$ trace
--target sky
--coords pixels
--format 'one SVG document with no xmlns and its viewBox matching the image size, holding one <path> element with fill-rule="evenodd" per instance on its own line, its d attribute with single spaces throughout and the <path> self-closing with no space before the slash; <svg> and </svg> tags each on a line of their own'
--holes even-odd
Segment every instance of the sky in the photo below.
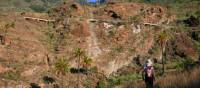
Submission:
<svg viewBox="0 0 200 88">
<path fill-rule="evenodd" d="M 86 0 L 89 2 L 97 2 L 97 0 Z"/>
</svg>

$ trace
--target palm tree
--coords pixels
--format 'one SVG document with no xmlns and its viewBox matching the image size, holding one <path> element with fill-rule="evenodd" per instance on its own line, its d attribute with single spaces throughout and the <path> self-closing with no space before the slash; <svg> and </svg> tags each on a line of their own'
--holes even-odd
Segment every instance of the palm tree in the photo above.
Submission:
<svg viewBox="0 0 200 88">
<path fill-rule="evenodd" d="M 164 66 L 164 60 L 163 56 L 165 52 L 166 45 L 168 41 L 171 37 L 169 33 L 165 31 L 162 31 L 158 36 L 157 40 L 161 48 L 161 54 L 159 59 L 162 60 L 162 74 L 164 74 L 164 69 L 165 71 Z"/>
<path fill-rule="evenodd" d="M 87 71 L 89 68 L 90 65 L 91 67 L 92 59 L 90 57 L 86 56 L 84 56 L 83 63 L 83 67 L 85 67 Z"/>
<path fill-rule="evenodd" d="M 74 53 L 76 58 L 78 59 L 77 64 L 78 62 L 78 74 L 80 73 L 80 68 L 81 58 L 83 57 L 84 53 L 85 52 L 80 49 L 82 48 L 76 48 Z M 79 75 L 78 76 L 77 82 L 78 80 L 77 88 L 81 88 L 79 86 L 80 79 Z"/>
<path fill-rule="evenodd" d="M 61 76 L 62 82 L 62 84 L 61 82 L 62 88 L 64 88 L 63 85 L 63 77 L 62 76 L 66 74 L 66 72 L 69 72 L 70 67 L 68 61 L 66 59 L 62 58 L 58 60 L 55 64 L 56 73 Z"/>
</svg>

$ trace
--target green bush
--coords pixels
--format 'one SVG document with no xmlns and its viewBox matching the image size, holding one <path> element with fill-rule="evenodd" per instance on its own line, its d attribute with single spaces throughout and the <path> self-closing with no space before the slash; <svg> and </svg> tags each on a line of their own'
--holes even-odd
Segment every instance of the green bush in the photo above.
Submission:
<svg viewBox="0 0 200 88">
<path fill-rule="evenodd" d="M 31 5 L 30 7 L 33 11 L 38 12 L 43 12 L 47 11 L 47 8 L 43 6 L 39 5 Z"/>
<path fill-rule="evenodd" d="M 96 88 L 106 88 L 106 85 L 104 81 L 100 80 L 97 84 Z"/>
<path fill-rule="evenodd" d="M 194 66 L 195 66 L 195 62 L 191 59 L 187 59 L 189 58 L 182 60 L 181 59 L 181 63 L 180 61 L 176 66 L 175 65 L 176 69 L 183 70 L 187 70 Z"/>
<path fill-rule="evenodd" d="M 162 69 L 162 65 L 157 63 L 155 63 L 154 66 L 155 70 L 159 70 Z"/>
<path fill-rule="evenodd" d="M 32 1 L 30 0 L 24 0 L 25 2 L 30 3 Z"/>
<path fill-rule="evenodd" d="M 58 59 L 55 64 L 55 68 L 59 74 L 60 73 L 65 74 L 67 72 L 69 72 L 70 66 L 68 62 L 69 61 L 64 58 L 60 58 L 62 59 Z"/>
<path fill-rule="evenodd" d="M 7 79 L 14 80 L 18 80 L 20 75 L 18 72 L 11 71 L 7 71 L 7 72 L 0 74 L 1 77 Z"/>
<path fill-rule="evenodd" d="M 142 76 L 141 75 L 136 73 L 132 73 L 132 74 L 125 75 L 113 77 L 111 77 L 108 79 L 109 85 L 109 86 L 113 87 L 112 86 L 120 85 L 126 83 L 130 81 L 135 81 L 142 78 Z"/>
<path fill-rule="evenodd" d="M 90 70 L 91 72 L 96 73 L 98 72 L 98 68 L 95 66 L 96 67 L 91 67 Z"/>
</svg>

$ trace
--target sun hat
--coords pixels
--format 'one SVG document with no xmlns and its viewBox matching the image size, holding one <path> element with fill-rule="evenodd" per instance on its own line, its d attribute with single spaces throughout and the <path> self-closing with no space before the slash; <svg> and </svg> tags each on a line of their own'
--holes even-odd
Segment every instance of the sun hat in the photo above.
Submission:
<svg viewBox="0 0 200 88">
<path fill-rule="evenodd" d="M 147 61 L 147 66 L 153 66 L 153 62 L 149 59 Z"/>
</svg>

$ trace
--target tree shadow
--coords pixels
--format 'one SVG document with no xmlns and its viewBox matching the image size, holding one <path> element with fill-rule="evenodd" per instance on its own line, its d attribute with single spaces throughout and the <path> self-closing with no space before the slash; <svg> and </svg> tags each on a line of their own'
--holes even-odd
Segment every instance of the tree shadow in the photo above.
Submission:
<svg viewBox="0 0 200 88">
<path fill-rule="evenodd" d="M 51 84 L 55 82 L 55 79 L 51 77 L 47 76 L 45 76 L 44 75 L 43 80 L 46 84 Z"/>
<path fill-rule="evenodd" d="M 88 72 L 88 70 L 84 68 L 79 68 L 81 69 L 75 68 L 71 68 L 70 71 L 71 73 L 76 74 L 80 73 L 85 74 L 89 73 Z"/>
<path fill-rule="evenodd" d="M 31 88 L 41 88 L 38 84 L 34 83 L 30 83 Z"/>
</svg>

